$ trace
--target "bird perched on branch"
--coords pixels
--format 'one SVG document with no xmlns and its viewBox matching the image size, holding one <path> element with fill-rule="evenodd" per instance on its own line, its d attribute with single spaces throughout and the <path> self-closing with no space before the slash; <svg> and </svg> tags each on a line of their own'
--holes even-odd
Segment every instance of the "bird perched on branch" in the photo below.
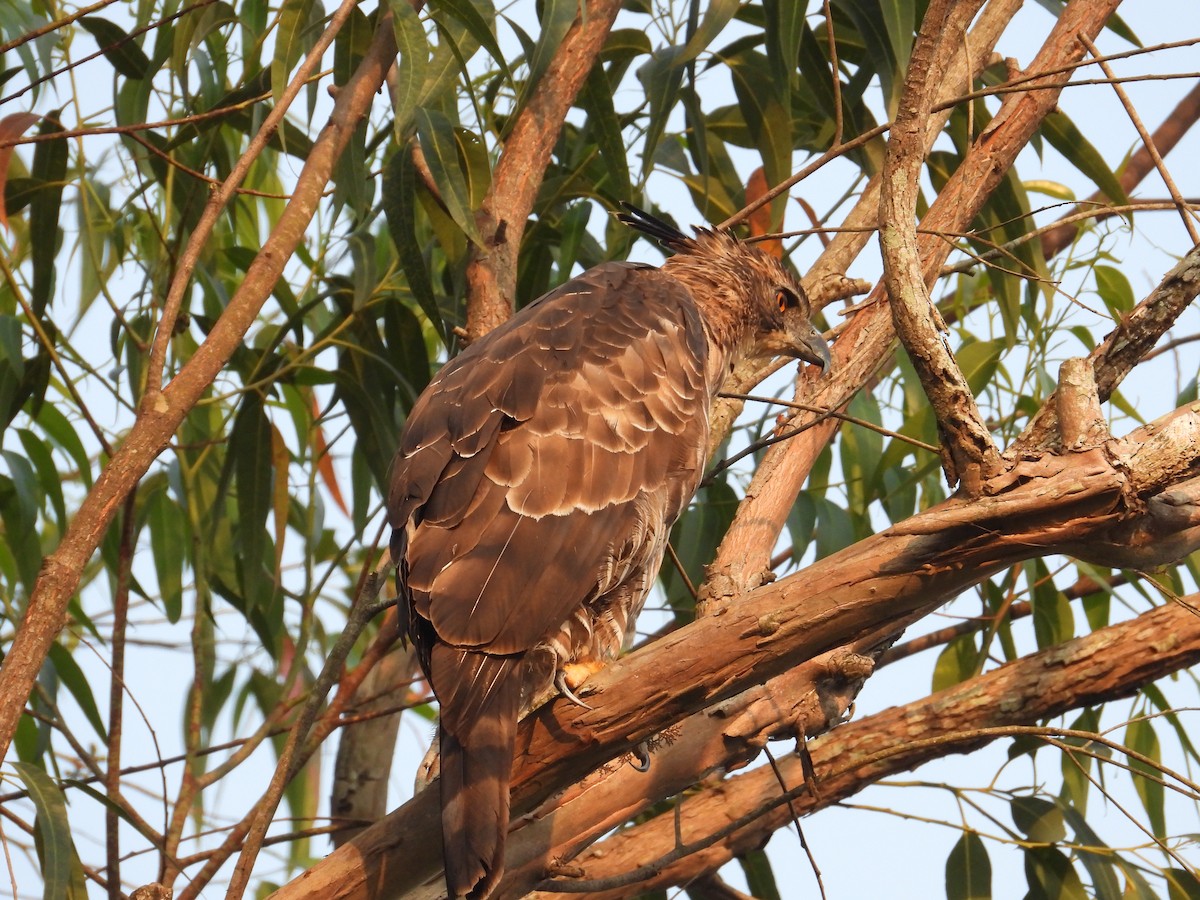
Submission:
<svg viewBox="0 0 1200 900">
<path fill-rule="evenodd" d="M 809 320 L 810 306 L 798 282 L 779 262 L 725 231 L 697 228 L 694 238 L 629 205 L 620 220 L 655 239 L 673 255 L 660 267 L 619 261 L 601 264 L 537 300 L 442 367 L 412 409 L 393 467 L 388 502 L 392 557 L 398 564 L 402 618 L 440 706 L 440 786 L 446 881 L 450 897 L 486 897 L 501 879 L 509 814 L 509 783 L 518 718 L 556 686 L 569 697 L 587 675 L 618 654 L 662 562 L 669 531 L 701 482 L 708 443 L 710 408 L 727 375 L 741 358 L 790 356 L 828 369 L 829 349 Z"/>
</svg>

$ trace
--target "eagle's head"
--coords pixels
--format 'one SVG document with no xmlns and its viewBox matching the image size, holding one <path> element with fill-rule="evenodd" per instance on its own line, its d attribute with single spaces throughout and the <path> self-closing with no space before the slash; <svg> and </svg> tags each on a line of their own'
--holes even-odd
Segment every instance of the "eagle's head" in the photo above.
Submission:
<svg viewBox="0 0 1200 900">
<path fill-rule="evenodd" d="M 657 240 L 674 254 L 662 268 L 688 286 L 712 333 L 738 355 L 756 357 L 791 357 L 819 366 L 823 374 L 831 367 L 830 348 L 810 320 L 811 306 L 800 282 L 780 261 L 729 232 L 710 228 L 696 228 L 694 237 L 688 236 L 661 220 L 625 203 L 626 213 L 620 215 L 620 220 Z"/>
</svg>

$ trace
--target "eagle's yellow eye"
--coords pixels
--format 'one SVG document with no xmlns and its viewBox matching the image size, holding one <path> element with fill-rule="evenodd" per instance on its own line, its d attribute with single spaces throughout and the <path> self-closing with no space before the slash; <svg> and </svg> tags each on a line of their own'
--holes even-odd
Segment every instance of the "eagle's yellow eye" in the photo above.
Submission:
<svg viewBox="0 0 1200 900">
<path fill-rule="evenodd" d="M 793 303 L 792 299 L 787 291 L 783 289 L 779 289 L 777 292 L 777 300 L 779 309 L 781 313 L 786 311 Z"/>
</svg>

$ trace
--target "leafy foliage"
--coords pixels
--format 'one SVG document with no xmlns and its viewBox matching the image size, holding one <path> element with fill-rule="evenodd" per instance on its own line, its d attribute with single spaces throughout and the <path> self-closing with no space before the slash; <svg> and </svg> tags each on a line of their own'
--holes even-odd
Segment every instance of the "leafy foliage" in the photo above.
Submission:
<svg viewBox="0 0 1200 900">
<path fill-rule="evenodd" d="M 166 383 L 206 348 L 285 208 L 331 108 L 388 14 L 400 56 L 388 94 L 358 126 L 306 235 L 245 337 L 101 540 L 18 728 L 3 802 L 23 811 L 1 840 L 27 851 L 49 897 L 84 897 L 87 879 L 103 881 L 94 839 L 107 812 L 123 852 L 161 852 L 167 881 L 192 838 L 205 850 L 186 860 L 189 879 L 243 810 L 238 767 L 269 766 L 344 624 L 362 569 L 374 563 L 391 456 L 406 415 L 440 363 L 461 347 L 471 261 L 491 252 L 477 215 L 491 201 L 496 162 L 575 21 L 577 3 L 553 0 L 515 10 L 483 0 L 394 1 L 353 11 L 312 79 L 215 221 L 165 349 Z M 60 544 L 143 404 L 168 290 L 218 183 L 229 178 L 334 13 L 319 0 L 131 4 L 70 20 L 76 8 L 0 0 L 0 196 L 9 229 L 0 235 L 0 649 L 10 644 L 36 587 L 42 560 Z M 706 4 L 627 2 L 545 160 L 514 279 L 520 305 L 588 267 L 632 253 L 635 242 L 607 213 L 627 199 L 661 211 L 667 196 L 693 199 L 700 223 L 719 224 L 742 208 L 753 168 L 775 185 L 836 140 L 867 133 L 896 108 L 924 3 L 833 0 L 829 24 L 817 3 L 717 0 Z M 1153 685 L 1140 693 L 1117 750 L 1074 734 L 1061 742 L 1061 793 L 1015 795 L 998 839 L 983 814 L 963 825 L 944 866 L 948 898 L 990 898 L 1000 867 L 995 842 L 1019 846 L 1029 897 L 1200 896 L 1160 772 L 1169 754 L 1199 762 L 1187 718 Z M 1119 256 L 1128 219 L 1088 225 L 1071 255 L 1056 258 L 1028 234 L 1047 218 L 1030 198 L 1049 189 L 1008 171 L 967 235 L 947 235 L 966 260 L 939 303 L 958 362 L 999 440 L 1013 437 L 1050 391 L 1059 361 L 1089 348 L 1139 299 Z M 791 513 L 772 577 L 833 554 L 946 498 L 936 455 L 937 424 L 909 361 L 899 357 L 847 406 L 848 421 L 819 459 Z M 1038 558 L 984 580 L 951 607 L 965 627 L 946 640 L 928 673 L 935 691 L 961 683 L 1034 648 L 1050 648 L 1195 585 L 1196 559 L 1148 578 L 1086 564 Z M 713 476 L 671 534 L 680 565 L 664 567 L 660 594 L 679 623 L 694 615 L 694 598 L 774 428 L 776 408 L 751 405 L 721 453 L 754 452 Z M 1046 145 L 1116 205 L 1129 202 L 1110 148 L 1061 110 L 1046 118 L 1033 145 Z M 981 97 L 958 105 L 926 168 L 930 200 L 989 129 L 996 103 Z M 1150 850 L 1108 847 L 1087 815 L 1118 779 L 1140 800 Z M 286 794 L 294 822 L 284 875 L 305 867 L 324 847 L 302 843 L 328 788 L 317 764 L 305 768 Z M 883 136 L 847 148 L 818 222 L 833 224 L 882 161 Z M 737 857 L 757 897 L 786 896 L 771 857 L 757 849 Z M 1071 727 L 1087 734 L 1111 727 L 1114 712 L 1087 707 Z M 1045 742 L 1014 740 L 1010 766 L 1035 766 Z M 184 700 L 165 711 L 152 688 L 156 668 Z M 1117 394 L 1115 418 L 1138 422 L 1154 412 Z M 1184 360 L 1179 403 L 1196 400 L 1195 364 Z M 378 621 L 350 653 L 350 670 L 368 660 Z M 786 193 L 769 207 L 776 227 L 797 218 Z M 805 234 L 788 247 L 794 261 L 811 257 L 816 238 Z M 1006 75 L 995 65 L 977 77 L 975 88 L 1002 86 Z M 162 779 L 143 783 L 136 769 L 157 759 Z M 116 789 L 106 785 L 110 760 L 122 766 Z M 836 69 L 825 37 L 833 25 Z"/>
</svg>

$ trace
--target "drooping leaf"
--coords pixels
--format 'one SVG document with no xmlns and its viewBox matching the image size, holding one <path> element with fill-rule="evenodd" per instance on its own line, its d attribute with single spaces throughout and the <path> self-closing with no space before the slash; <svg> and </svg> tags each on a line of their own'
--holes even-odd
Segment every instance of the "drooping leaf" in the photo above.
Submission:
<svg viewBox="0 0 1200 900">
<path fill-rule="evenodd" d="M 593 136 L 605 165 L 611 184 L 607 185 L 610 192 L 618 198 L 632 198 L 632 189 L 629 175 L 628 156 L 622 135 L 622 129 L 614 107 L 612 87 L 602 66 L 598 65 L 593 67 L 580 94 L 580 101 L 588 115 L 588 126 Z"/>
<path fill-rule="evenodd" d="M 68 820 L 66 800 L 62 791 L 42 768 L 29 763 L 17 762 L 13 766 L 24 785 L 37 811 L 37 842 L 44 884 L 43 893 L 45 900 L 86 900 L 87 894 L 82 872 Z"/>
<path fill-rule="evenodd" d="M 450 335 L 438 304 L 422 250 L 417 238 L 415 212 L 417 175 L 408 148 L 402 148 L 389 160 L 384 171 L 382 190 L 383 206 L 389 229 L 409 290 L 445 345 L 449 347 Z"/>
<path fill-rule="evenodd" d="M 1096 265 L 1094 269 L 1098 293 L 1115 320 L 1119 318 L 1133 308 L 1135 300 L 1132 288 L 1127 277 L 1119 270 L 1114 267 L 1105 265 Z"/>
<path fill-rule="evenodd" d="M 33 267 L 33 281 L 31 295 L 31 304 L 35 315 L 42 316 L 52 296 L 55 282 L 55 260 L 62 234 L 60 224 L 62 196 L 68 162 L 68 148 L 65 140 L 49 139 L 38 143 L 34 152 L 31 175 L 40 186 L 30 203 L 30 251 Z M 39 135 L 45 136 L 59 134 L 64 130 L 58 120 L 63 110 L 59 109 L 45 115 Z"/>
<path fill-rule="evenodd" d="M 937 691 L 959 684 L 975 675 L 979 660 L 979 653 L 973 635 L 962 635 L 949 642 L 939 655 L 935 664 L 932 683 L 932 690 Z"/>
<path fill-rule="evenodd" d="M 1065 839 L 1066 833 L 1063 813 L 1058 805 L 1048 800 L 1034 796 L 1017 796 L 1011 800 L 1011 812 L 1014 823 L 1031 841 L 1042 843 L 1055 843 Z"/>
<path fill-rule="evenodd" d="M 50 648 L 48 657 L 60 682 L 64 685 L 79 706 L 101 742 L 107 741 L 107 729 L 98 708 L 87 677 L 69 651 L 56 641 Z"/>
<path fill-rule="evenodd" d="M 497 41 L 495 30 L 495 9 L 491 0 L 430 0 L 430 7 L 435 15 L 449 15 L 458 20 L 475 41 L 487 51 L 499 68 L 506 81 L 512 86 L 513 77 L 508 65 L 506 55 Z M 561 11 L 548 9 L 544 17 L 551 19 L 561 14 Z M 573 20 L 574 9 L 570 11 Z"/>
<path fill-rule="evenodd" d="M 1025 869 L 1029 891 L 1026 896 L 1027 900 L 1087 900 L 1088 894 L 1066 854 L 1054 847 L 1036 847 L 1025 850 Z"/>
<path fill-rule="evenodd" d="M 738 857 L 738 861 L 746 878 L 748 888 L 751 895 L 758 900 L 782 900 L 770 859 L 765 850 L 760 848 L 743 853 Z"/>
<path fill-rule="evenodd" d="M 176 623 L 182 616 L 183 572 L 187 539 L 187 527 L 183 511 L 169 493 L 165 486 L 161 489 L 148 494 L 146 509 L 151 550 L 158 579 L 159 590 L 164 612 L 169 622 Z"/>
<path fill-rule="evenodd" d="M 1122 890 L 1116 873 L 1118 856 L 1099 836 L 1092 828 L 1079 810 L 1066 806 L 1064 812 L 1067 822 L 1075 833 L 1076 853 L 1088 874 L 1096 900 L 1124 900 L 1128 895 Z"/>
<path fill-rule="evenodd" d="M 79 18 L 78 23 L 94 37 L 101 51 L 116 71 L 127 78 L 134 79 L 144 78 L 151 69 L 151 62 L 134 38 L 118 25 L 98 16 L 90 15 Z"/>
<path fill-rule="evenodd" d="M 1065 113 L 1057 110 L 1048 115 L 1042 122 L 1041 131 L 1051 145 L 1084 175 L 1091 179 L 1114 205 L 1129 204 L 1128 196 L 1122 187 L 1119 179 L 1099 152 Z"/>
<path fill-rule="evenodd" d="M 393 13 L 393 23 L 399 54 L 392 91 L 394 102 L 394 128 L 398 140 L 403 146 L 429 75 L 429 40 L 417 13 L 407 0 L 392 0 L 389 5 Z"/>
<path fill-rule="evenodd" d="M 541 10 L 539 34 L 533 52 L 530 56 L 528 82 L 531 87 L 537 84 L 561 45 L 576 17 L 579 7 L 577 0 L 545 0 L 541 5 Z"/>
<path fill-rule="evenodd" d="M 975 831 L 965 831 L 952 849 L 946 863 L 945 875 L 947 900 L 989 900 L 992 896 L 992 877 L 990 861 L 983 840 Z"/>
<path fill-rule="evenodd" d="M 272 583 L 265 577 L 266 522 L 272 506 L 271 449 L 270 423 L 265 413 L 261 396 L 248 393 L 234 422 L 229 439 L 229 455 L 232 463 L 237 493 L 237 517 L 236 526 L 243 594 L 248 613 L 258 604 L 267 604 L 273 591 Z"/>
<path fill-rule="evenodd" d="M 671 544 L 686 574 L 686 580 L 669 557 L 659 572 L 670 606 L 678 612 L 683 610 L 689 620 L 696 601 L 688 586 L 696 587 L 703 583 L 704 566 L 711 562 L 716 549 L 729 527 L 737 508 L 738 498 L 730 485 L 721 479 L 702 489 L 699 495 L 701 502 L 693 504 L 680 518 L 671 532 Z"/>
<path fill-rule="evenodd" d="M 284 0 L 280 13 L 276 35 L 274 56 L 271 67 L 271 85 L 273 102 L 278 103 L 288 83 L 289 77 L 296 65 L 312 46 L 316 36 L 316 26 L 325 15 L 320 0 Z"/>
<path fill-rule="evenodd" d="M 1128 725 L 1125 734 L 1125 745 L 1150 761 L 1148 763 L 1130 756 L 1129 762 L 1134 786 L 1146 812 L 1153 834 L 1161 840 L 1165 840 L 1167 835 L 1164 802 L 1165 787 L 1162 783 L 1162 775 L 1155 764 L 1161 763 L 1161 748 L 1153 724 L 1148 719 L 1136 719 Z"/>
<path fill-rule="evenodd" d="M 459 142 L 453 125 L 447 116 L 435 110 L 419 109 L 416 115 L 417 128 L 421 146 L 434 181 L 448 212 L 462 232 L 473 242 L 482 247 L 483 241 L 477 229 L 471 204 L 471 189 L 459 153 Z"/>
</svg>

